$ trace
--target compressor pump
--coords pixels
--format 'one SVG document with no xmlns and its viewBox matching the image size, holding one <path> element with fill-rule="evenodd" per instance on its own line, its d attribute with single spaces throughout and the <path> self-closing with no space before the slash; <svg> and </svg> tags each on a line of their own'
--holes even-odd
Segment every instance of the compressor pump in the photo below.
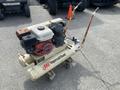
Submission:
<svg viewBox="0 0 120 90">
<path fill-rule="evenodd" d="M 68 40 L 65 34 L 64 29 L 66 25 L 66 23 L 60 18 L 58 18 L 56 19 L 42 23 L 31 26 L 24 29 L 17 30 L 16 33 L 17 36 L 20 41 L 21 46 L 23 47 L 26 52 L 26 54 L 19 54 L 19 61 L 22 66 L 25 67 L 29 66 L 28 70 L 27 70 L 30 75 L 32 79 L 33 80 L 37 79 L 47 73 L 51 73 L 49 75 L 53 77 L 55 75 L 52 70 L 56 67 L 64 62 L 71 62 L 67 59 L 69 58 L 74 54 L 79 47 L 80 45 L 77 39 L 73 38 Z M 51 72 L 52 71 L 52 74 Z"/>
</svg>

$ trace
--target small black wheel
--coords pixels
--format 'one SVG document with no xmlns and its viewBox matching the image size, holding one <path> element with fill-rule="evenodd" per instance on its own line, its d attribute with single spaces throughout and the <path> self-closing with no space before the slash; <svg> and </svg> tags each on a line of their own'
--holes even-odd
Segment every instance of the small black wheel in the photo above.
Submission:
<svg viewBox="0 0 120 90">
<path fill-rule="evenodd" d="M 91 5 L 90 0 L 86 0 L 86 6 L 87 8 Z"/>
<path fill-rule="evenodd" d="M 2 11 L 2 9 L 0 9 L 0 20 L 4 20 L 5 17 Z"/>
<path fill-rule="evenodd" d="M 54 80 L 54 79 L 56 75 L 54 72 L 55 71 L 51 71 L 47 73 L 47 79 L 51 81 Z"/>
<path fill-rule="evenodd" d="M 57 0 L 48 0 L 47 4 L 48 6 L 48 10 L 51 15 L 56 15 L 58 6 L 57 5 Z"/>
<path fill-rule="evenodd" d="M 30 17 L 30 10 L 28 5 L 25 5 L 24 7 L 25 15 L 26 17 Z"/>
<path fill-rule="evenodd" d="M 77 11 L 83 12 L 89 3 L 88 0 L 81 0 L 82 3 L 81 3 L 77 9 Z"/>
<path fill-rule="evenodd" d="M 73 61 L 71 57 L 69 58 L 65 61 L 64 66 L 67 70 L 68 69 L 72 68 L 72 63 Z"/>
</svg>

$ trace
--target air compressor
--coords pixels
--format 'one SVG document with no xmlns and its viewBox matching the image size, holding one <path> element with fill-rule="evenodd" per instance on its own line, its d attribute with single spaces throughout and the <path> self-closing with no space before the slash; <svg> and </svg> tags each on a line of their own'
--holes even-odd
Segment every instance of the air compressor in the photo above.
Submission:
<svg viewBox="0 0 120 90">
<path fill-rule="evenodd" d="M 20 64 L 24 67 L 27 67 L 27 72 L 33 81 L 41 77 L 46 74 L 48 74 L 49 78 L 49 79 L 53 79 L 55 77 L 55 73 L 53 71 L 54 68 L 61 64 L 65 63 L 66 65 L 70 65 L 72 61 L 70 58 L 73 54 L 74 55 L 80 46 L 80 44 L 79 40 L 74 37 L 72 38 L 67 38 L 64 32 L 64 27 L 65 29 L 66 24 L 64 20 L 60 18 L 56 18 L 58 19 L 55 19 L 31 26 L 28 27 L 24 29 L 17 30 L 16 33 L 17 36 L 20 41 L 21 46 L 23 47 L 26 52 L 26 54 L 19 54 L 19 60 Z"/>
</svg>

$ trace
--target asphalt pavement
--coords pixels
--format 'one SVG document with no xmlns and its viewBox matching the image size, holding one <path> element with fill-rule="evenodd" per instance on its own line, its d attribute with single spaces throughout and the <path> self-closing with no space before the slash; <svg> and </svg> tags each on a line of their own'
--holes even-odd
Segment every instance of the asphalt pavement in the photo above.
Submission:
<svg viewBox="0 0 120 90">
<path fill-rule="evenodd" d="M 36 2 L 34 4 L 30 4 L 31 17 L 30 19 L 23 16 L 11 15 L 6 17 L 4 21 L 0 21 L 0 90 L 120 90 L 120 4 L 118 4 L 112 7 L 106 8 L 101 8 L 96 15 L 91 26 L 87 39 L 81 53 L 81 52 L 76 53 L 72 58 L 74 60 L 72 69 L 67 69 L 67 70 L 61 66 L 57 67 L 55 70 L 56 76 L 54 80 L 52 81 L 48 81 L 45 76 L 35 81 L 31 81 L 27 75 L 26 76 L 26 71 L 19 63 L 17 54 L 20 53 L 25 53 L 25 52 L 20 45 L 19 41 L 17 38 L 15 33 L 17 29 L 23 28 L 31 25 L 40 23 L 49 20 L 60 17 L 64 19 L 65 19 L 66 15 L 66 10 L 59 10 L 58 15 L 54 16 L 49 15 L 48 11 L 41 6 L 37 3 L 36 5 Z M 76 37 L 81 41 L 90 17 L 95 8 L 93 7 L 88 9 L 87 9 L 83 12 L 82 13 L 76 12 L 75 16 L 70 25 L 67 35 Z M 33 0 L 30 1 L 33 2 Z"/>
</svg>

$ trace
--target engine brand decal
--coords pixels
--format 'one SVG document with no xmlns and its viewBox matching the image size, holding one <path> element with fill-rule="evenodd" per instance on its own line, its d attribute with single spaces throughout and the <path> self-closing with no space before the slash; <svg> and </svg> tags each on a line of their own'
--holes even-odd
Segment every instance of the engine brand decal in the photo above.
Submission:
<svg viewBox="0 0 120 90">
<path fill-rule="evenodd" d="M 65 56 L 67 55 L 65 53 L 61 55 L 49 63 L 53 64 L 54 63 L 58 60 L 64 57 Z"/>
<path fill-rule="evenodd" d="M 46 70 L 50 65 L 50 63 L 45 63 L 43 66 L 43 70 Z"/>
<path fill-rule="evenodd" d="M 42 66 L 43 70 L 47 70 L 50 66 L 50 64 L 52 64 L 56 62 L 58 60 L 64 57 L 65 56 L 67 55 L 65 53 L 61 55 L 57 57 L 57 58 L 50 62 L 43 64 L 43 68 Z"/>
</svg>

